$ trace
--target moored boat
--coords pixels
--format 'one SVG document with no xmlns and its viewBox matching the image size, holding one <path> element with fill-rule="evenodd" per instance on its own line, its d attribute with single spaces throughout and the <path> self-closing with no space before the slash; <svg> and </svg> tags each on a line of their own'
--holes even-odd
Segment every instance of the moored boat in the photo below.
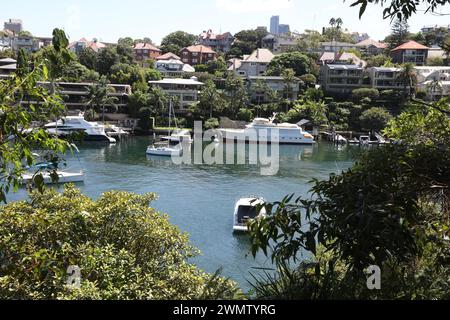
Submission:
<svg viewBox="0 0 450 320">
<path fill-rule="evenodd" d="M 263 198 L 253 198 L 250 197 L 246 198 L 242 198 L 238 200 L 235 206 L 234 215 L 233 228 L 233 232 L 249 232 L 248 224 L 259 217 L 263 217 L 266 216 L 266 211 L 263 206 L 258 213 L 258 206 L 262 206 L 265 202 Z"/>
</svg>

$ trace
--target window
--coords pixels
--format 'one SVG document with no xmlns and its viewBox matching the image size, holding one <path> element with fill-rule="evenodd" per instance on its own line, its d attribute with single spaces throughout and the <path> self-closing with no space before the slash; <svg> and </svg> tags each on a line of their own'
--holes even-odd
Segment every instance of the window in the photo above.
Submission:
<svg viewBox="0 0 450 320">
<path fill-rule="evenodd" d="M 197 63 L 198 61 L 198 59 L 192 59 L 192 63 Z"/>
<path fill-rule="evenodd" d="M 188 63 L 188 59 L 185 58 L 181 60 L 185 63 Z"/>
<path fill-rule="evenodd" d="M 193 56 L 195 57 L 199 55 L 198 54 L 197 52 L 193 52 L 192 55 Z"/>
</svg>

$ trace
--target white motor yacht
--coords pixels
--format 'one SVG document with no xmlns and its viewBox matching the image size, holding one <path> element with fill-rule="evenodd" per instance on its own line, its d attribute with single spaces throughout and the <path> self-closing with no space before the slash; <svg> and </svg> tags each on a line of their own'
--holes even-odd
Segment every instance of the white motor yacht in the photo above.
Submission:
<svg viewBox="0 0 450 320">
<path fill-rule="evenodd" d="M 85 175 L 83 171 L 77 172 L 71 172 L 57 171 L 58 179 L 58 181 L 53 181 L 52 177 L 50 172 L 41 172 L 45 184 L 60 183 L 64 184 L 65 183 L 77 183 L 84 182 L 85 178 Z M 35 175 L 30 173 L 29 173 L 22 175 L 21 182 L 24 185 L 34 181 L 33 180 L 33 179 Z"/>
<path fill-rule="evenodd" d="M 83 114 L 78 115 L 80 116 L 69 116 L 55 122 L 47 124 L 44 128 L 50 133 L 55 134 L 59 136 L 63 136 L 75 133 L 80 132 L 85 134 L 84 141 L 90 141 L 101 142 L 116 143 L 116 139 L 110 137 L 106 134 L 105 130 L 105 126 L 100 124 L 96 122 L 89 122 L 85 120 Z"/>
<path fill-rule="evenodd" d="M 257 212 L 257 206 L 265 203 L 264 199 L 260 198 L 254 198 L 248 197 L 250 198 L 243 198 L 237 201 L 235 206 L 233 226 L 233 232 L 248 232 L 249 230 L 248 226 L 249 222 L 258 218 L 258 217 L 262 217 L 266 216 L 266 211 L 263 207 L 260 212 Z"/>
<path fill-rule="evenodd" d="M 311 134 L 303 130 L 299 125 L 287 123 L 277 124 L 274 123 L 274 118 L 269 119 L 261 118 L 256 118 L 251 124 L 247 125 L 245 129 L 241 130 L 231 129 L 219 129 L 224 139 L 230 141 L 257 143 L 270 143 L 275 141 L 281 144 L 308 144 L 310 145 L 315 143 L 314 138 Z"/>
</svg>

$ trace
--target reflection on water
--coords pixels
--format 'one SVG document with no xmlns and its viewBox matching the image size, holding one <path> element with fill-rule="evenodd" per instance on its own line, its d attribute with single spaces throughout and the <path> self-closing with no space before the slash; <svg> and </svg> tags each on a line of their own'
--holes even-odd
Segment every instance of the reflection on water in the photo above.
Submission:
<svg viewBox="0 0 450 320">
<path fill-rule="evenodd" d="M 241 197 L 259 195 L 270 201 L 276 201 L 291 193 L 307 196 L 310 187 L 309 183 L 313 178 L 326 179 L 330 174 L 350 167 L 356 148 L 337 146 L 325 143 L 312 146 L 281 145 L 279 150 L 280 158 L 280 169 L 275 176 L 261 176 L 260 171 L 260 164 L 249 164 L 249 145 L 244 145 L 246 163 L 241 165 L 173 164 L 170 158 L 147 156 L 146 149 L 152 141 L 147 137 L 128 138 L 114 145 L 94 144 L 83 144 L 79 146 L 80 152 L 79 156 L 82 166 L 86 173 L 85 183 L 79 186 L 84 193 L 94 198 L 111 189 L 140 193 L 155 192 L 159 195 L 159 200 L 152 204 L 156 209 L 169 214 L 171 222 L 179 226 L 181 230 L 190 233 L 192 243 L 202 251 L 202 255 L 192 261 L 208 272 L 214 272 L 223 265 L 225 275 L 239 281 L 244 289 L 248 289 L 249 272 L 254 272 L 254 268 L 271 266 L 270 260 L 260 254 L 253 260 L 248 236 L 232 234 L 234 204 Z M 9 194 L 9 201 L 27 198 L 25 190 L 20 190 L 17 194 Z M 68 158 L 68 162 L 78 160 Z"/>
</svg>

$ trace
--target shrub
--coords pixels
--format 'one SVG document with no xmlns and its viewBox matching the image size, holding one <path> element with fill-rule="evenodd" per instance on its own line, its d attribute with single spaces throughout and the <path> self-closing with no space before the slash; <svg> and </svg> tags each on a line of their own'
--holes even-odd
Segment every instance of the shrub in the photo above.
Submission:
<svg viewBox="0 0 450 320">
<path fill-rule="evenodd" d="M 361 124 L 363 129 L 379 131 L 385 128 L 388 123 L 392 118 L 391 114 L 387 110 L 379 107 L 375 107 L 370 109 L 363 112 L 360 118 Z"/>
<path fill-rule="evenodd" d="M 238 113 L 237 115 L 237 119 L 241 121 L 244 121 L 249 122 L 252 120 L 253 116 L 253 114 L 251 110 L 246 108 L 241 108 Z"/>
<path fill-rule="evenodd" d="M 377 89 L 369 88 L 359 88 L 361 89 L 357 89 L 353 90 L 352 94 L 352 98 L 357 102 L 361 102 L 363 99 L 368 98 L 370 98 L 372 102 L 373 101 L 379 98 L 380 94 L 378 90 Z"/>
<path fill-rule="evenodd" d="M 219 127 L 219 120 L 215 118 L 210 118 L 212 119 L 208 119 L 205 123 L 204 126 L 206 130 L 214 129 Z"/>
<path fill-rule="evenodd" d="M 42 194 L 35 192 L 30 195 L 30 201 L 23 201 L 9 204 L 0 209 L 0 267 L 0 297 L 8 299 L 164 299 L 233 298 L 237 290 L 234 284 L 219 277 L 206 274 L 186 261 L 198 254 L 198 250 L 189 244 L 188 235 L 180 232 L 177 227 L 170 224 L 166 215 L 157 212 L 149 207 L 149 203 L 156 198 L 155 194 L 138 195 L 124 192 L 111 191 L 104 194 L 97 200 L 93 200 L 83 195 L 73 186 L 68 186 L 62 194 L 50 189 Z M 81 270 L 81 285 L 78 289 L 66 287 L 68 266 L 78 266 Z"/>
</svg>

